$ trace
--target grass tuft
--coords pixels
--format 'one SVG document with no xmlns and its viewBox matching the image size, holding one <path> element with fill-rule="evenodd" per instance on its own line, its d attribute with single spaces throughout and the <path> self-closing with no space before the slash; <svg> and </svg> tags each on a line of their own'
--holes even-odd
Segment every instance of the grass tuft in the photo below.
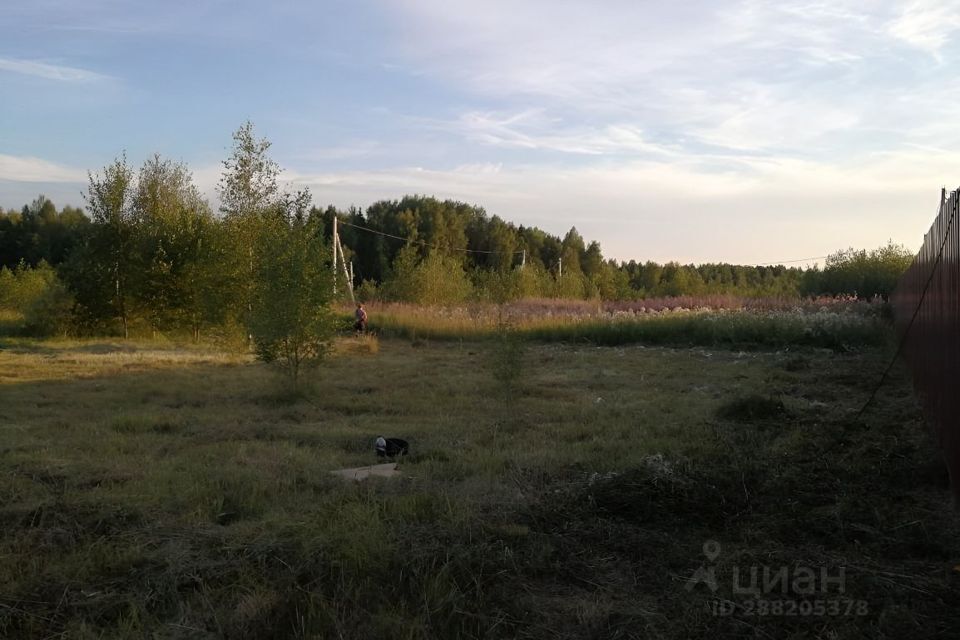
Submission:
<svg viewBox="0 0 960 640">
<path fill-rule="evenodd" d="M 725 403 L 717 410 L 717 414 L 720 418 L 742 422 L 754 422 L 782 418 L 788 413 L 781 399 L 760 395 L 752 394 L 747 396 L 734 399 Z"/>
</svg>

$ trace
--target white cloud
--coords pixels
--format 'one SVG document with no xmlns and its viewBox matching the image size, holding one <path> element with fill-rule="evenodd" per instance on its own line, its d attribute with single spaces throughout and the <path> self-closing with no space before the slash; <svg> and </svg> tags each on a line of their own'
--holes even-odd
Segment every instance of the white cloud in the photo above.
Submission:
<svg viewBox="0 0 960 640">
<path fill-rule="evenodd" d="M 55 65 L 37 61 L 0 57 L 0 70 L 51 80 L 78 83 L 106 80 L 108 76 L 84 69 L 60 65 Z"/>
<path fill-rule="evenodd" d="M 659 3 L 618 2 L 590 3 L 531 0 L 521 3 L 499 0 L 477 3 L 442 0 L 402 0 L 397 3 L 406 21 L 401 44 L 409 57 L 428 70 L 455 79 L 476 90 L 496 95 L 521 94 L 590 101 L 584 107 L 642 103 L 653 78 L 659 82 L 679 72 L 684 82 L 694 73 L 703 85 L 723 84 L 731 75 L 760 73 L 787 56 L 798 64 L 856 60 L 869 53 L 873 29 L 864 24 L 862 8 L 849 2 L 850 10 L 843 10 L 843 4 L 743 2 L 721 4 L 709 2 Z"/>
<path fill-rule="evenodd" d="M 846 100 L 842 95 L 830 101 L 799 95 L 791 95 L 781 88 L 753 83 L 736 83 L 731 85 L 731 94 L 727 100 L 713 105 L 708 101 L 698 110 L 708 111 L 708 117 L 698 118 L 690 123 L 688 131 L 702 142 L 733 150 L 750 151 L 777 150 L 783 153 L 794 153 L 801 149 L 809 151 L 833 133 L 854 130 L 860 122 L 862 111 L 857 99 Z M 690 105 L 690 114 L 698 108 Z"/>
<path fill-rule="evenodd" d="M 461 115 L 457 121 L 452 123 L 440 123 L 441 127 L 456 131 L 481 144 L 501 147 L 562 152 L 589 155 L 601 155 L 606 153 L 672 155 L 671 149 L 646 141 L 643 130 L 631 124 L 612 123 L 595 127 L 564 124 L 561 119 L 547 117 L 543 110 L 526 110 L 521 112 L 509 114 L 493 112 L 472 111 Z"/>
<path fill-rule="evenodd" d="M 908 44 L 939 58 L 941 49 L 945 46 L 951 36 L 960 26 L 960 2 L 936 0 L 915 0 L 904 7 L 898 17 L 889 23 L 888 30 L 890 34 Z"/>
<path fill-rule="evenodd" d="M 932 73 L 938 65 L 916 60 L 916 46 L 939 52 L 960 21 L 957 4 L 918 0 L 897 14 L 896 7 L 850 0 L 762 2 L 758 0 L 732 2 L 640 3 L 626 0 L 588 3 L 548 0 L 467 2 L 452 0 L 396 0 L 393 4 L 404 23 L 398 43 L 409 64 L 497 106 L 492 109 L 464 109 L 458 121 L 460 133 L 470 141 L 488 145 L 593 154 L 669 151 L 696 154 L 708 147 L 796 157 L 842 157 L 850 135 L 869 135 L 871 147 L 897 148 L 906 139 L 929 142 L 921 130 L 942 111 L 942 82 Z"/>
<path fill-rule="evenodd" d="M 16 156 L 0 154 L 0 179 L 15 182 L 43 182 L 48 183 L 69 182 L 85 182 L 87 178 L 87 171 L 58 164 L 38 158 L 25 156 Z"/>
</svg>

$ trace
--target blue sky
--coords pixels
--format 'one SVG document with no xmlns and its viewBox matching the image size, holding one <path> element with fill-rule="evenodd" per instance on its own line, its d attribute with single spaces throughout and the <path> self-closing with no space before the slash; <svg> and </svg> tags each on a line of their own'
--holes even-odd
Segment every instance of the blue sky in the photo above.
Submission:
<svg viewBox="0 0 960 640">
<path fill-rule="evenodd" d="M 473 202 L 506 219 L 563 234 L 571 225 L 602 244 L 607 257 L 663 260 L 761 262 L 819 256 L 847 246 L 875 247 L 891 239 L 916 248 L 934 215 L 940 187 L 960 184 L 960 84 L 955 80 L 960 46 L 960 2 L 679 2 L 526 0 L 408 0 L 300 2 L 6 0 L 0 8 L 0 206 L 17 207 L 43 192 L 59 204 L 81 204 L 86 175 L 124 151 L 135 166 L 153 152 L 189 163 L 201 188 L 213 199 L 221 161 L 229 152 L 231 132 L 248 118 L 268 140 L 290 186 L 309 186 L 318 205 L 365 206 L 376 200 L 421 192 Z"/>
</svg>

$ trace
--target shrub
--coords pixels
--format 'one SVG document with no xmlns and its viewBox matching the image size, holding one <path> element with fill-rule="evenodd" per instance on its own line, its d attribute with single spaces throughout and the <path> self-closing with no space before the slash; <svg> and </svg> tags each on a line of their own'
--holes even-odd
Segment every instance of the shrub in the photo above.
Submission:
<svg viewBox="0 0 960 640">
<path fill-rule="evenodd" d="M 72 324 L 73 298 L 52 267 L 42 261 L 37 267 L 31 268 L 22 263 L 16 270 L 0 269 L 0 309 L 13 319 L 7 323 L 8 330 L 23 331 L 36 336 L 48 336 L 67 332 Z"/>
<path fill-rule="evenodd" d="M 9 310 L 14 305 L 13 301 L 15 296 L 15 291 L 17 284 L 17 280 L 13 271 L 4 267 L 0 267 L 0 309 Z"/>
<path fill-rule="evenodd" d="M 72 330 L 72 319 L 73 297 L 66 287 L 59 279 L 53 278 L 48 282 L 46 287 L 31 301 L 24 314 L 24 328 L 30 335 L 39 336 L 65 335 Z"/>
<path fill-rule="evenodd" d="M 368 302 L 380 299 L 380 292 L 377 285 L 374 281 L 368 279 L 364 279 L 359 287 L 358 286 L 355 293 L 357 301 Z"/>
<path fill-rule="evenodd" d="M 815 269 L 808 271 L 804 276 L 806 293 L 829 294 L 833 295 L 853 293 L 862 299 L 869 299 L 875 296 L 888 297 L 895 288 L 901 275 L 908 269 L 913 259 L 913 253 L 901 245 L 896 245 L 891 241 L 886 246 L 871 251 L 850 249 L 835 253 L 828 257 L 825 267 L 822 271 Z"/>
</svg>

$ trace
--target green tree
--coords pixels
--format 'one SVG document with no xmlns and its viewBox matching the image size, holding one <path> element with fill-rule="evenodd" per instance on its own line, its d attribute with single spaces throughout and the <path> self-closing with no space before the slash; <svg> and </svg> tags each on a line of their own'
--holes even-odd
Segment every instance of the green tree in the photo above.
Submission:
<svg viewBox="0 0 960 640">
<path fill-rule="evenodd" d="M 137 285 L 138 304 L 155 330 L 189 326 L 197 336 L 210 308 L 203 301 L 210 296 L 217 297 L 215 288 L 210 286 L 207 270 L 218 268 L 204 255 L 212 249 L 209 236 L 213 221 L 209 207 L 192 181 L 192 176 L 185 165 L 162 159 L 156 155 L 146 161 L 141 169 L 132 203 L 137 232 Z"/>
<path fill-rule="evenodd" d="M 283 214 L 283 195 L 280 190 L 278 180 L 280 168 L 268 155 L 271 142 L 255 137 L 252 122 L 246 121 L 233 135 L 234 143 L 230 157 L 223 162 L 224 170 L 218 185 L 218 192 L 227 232 L 225 239 L 230 245 L 224 256 L 227 260 L 221 266 L 224 277 L 223 284 L 231 289 L 230 300 L 234 303 L 231 312 L 243 320 L 242 324 L 249 324 L 254 287 L 257 245 L 264 231 L 264 225 L 272 217 Z"/>
<path fill-rule="evenodd" d="M 418 245 L 410 243 L 399 252 L 393 264 L 392 273 L 384 284 L 383 292 L 387 299 L 429 305 L 456 304 L 470 298 L 474 290 L 472 284 L 463 267 L 462 260 L 458 257 L 447 255 L 440 251 L 434 251 L 425 258 L 420 258 Z"/>
<path fill-rule="evenodd" d="M 252 122 L 246 121 L 233 135 L 234 144 L 231 156 L 223 162 L 224 172 L 219 182 L 218 189 L 221 205 L 220 210 L 226 217 L 243 218 L 253 215 L 260 215 L 277 205 L 281 198 L 278 178 L 280 171 L 279 165 L 267 155 L 271 144 L 266 138 L 258 140 L 255 136 Z"/>
<path fill-rule="evenodd" d="M 134 222 L 131 204 L 134 188 L 134 175 L 124 155 L 104 168 L 102 174 L 89 174 L 88 192 L 85 196 L 87 206 L 94 224 L 93 232 L 85 254 L 76 266 L 80 270 L 76 277 L 90 279 L 82 289 L 91 294 L 87 301 L 106 302 L 113 316 L 120 319 L 124 338 L 129 337 L 129 313 L 128 300 L 132 274 L 135 265 L 134 242 Z"/>
<path fill-rule="evenodd" d="M 634 292 L 630 285 L 630 277 L 628 271 L 622 267 L 618 267 L 613 259 L 603 263 L 601 269 L 600 273 L 596 279 L 596 283 L 598 288 L 601 299 L 608 300 L 627 300 L 634 297 Z"/>
<path fill-rule="evenodd" d="M 582 299 L 586 298 L 592 289 L 592 285 L 583 275 L 579 270 L 575 271 L 569 271 L 566 266 L 566 260 L 564 260 L 564 266 L 562 276 L 558 276 L 555 286 L 555 295 L 560 298 L 577 299 Z"/>
<path fill-rule="evenodd" d="M 238 289 L 233 273 L 225 266 L 235 262 L 234 248 L 226 226 L 205 218 L 200 218 L 195 233 L 196 244 L 190 260 L 183 268 L 182 278 L 183 312 L 195 340 L 199 340 L 202 329 L 225 325 L 231 320 L 231 311 L 237 309 L 234 296 Z"/>
<path fill-rule="evenodd" d="M 552 276 L 543 266 L 538 260 L 534 261 L 529 261 L 523 268 L 519 269 L 519 285 L 520 289 L 519 298 L 525 298 L 549 297 L 552 294 L 554 283 Z"/>
<path fill-rule="evenodd" d="M 637 288 L 647 296 L 654 296 L 658 292 L 663 275 L 663 267 L 655 262 L 648 261 L 640 268 L 636 284 Z"/>
<path fill-rule="evenodd" d="M 586 276 L 595 283 L 600 275 L 603 268 L 603 258 L 599 242 L 593 241 L 586 248 L 581 258 L 581 263 L 585 277 Z"/>
<path fill-rule="evenodd" d="M 586 249 L 583 238 L 578 232 L 575 227 L 572 227 L 563 239 L 561 247 L 561 257 L 563 261 L 563 267 L 564 275 L 574 273 L 578 274 L 582 273 L 581 258 L 586 254 Z"/>
<path fill-rule="evenodd" d="M 265 362 L 277 365 L 288 377 L 295 389 L 299 389 L 303 369 L 317 366 L 327 352 L 336 330 L 336 318 L 330 307 L 332 292 L 332 278 L 329 252 L 322 240 L 322 227 L 307 221 L 305 203 L 309 203 L 309 193 L 301 192 L 284 204 L 281 214 L 265 221 L 261 228 L 255 265 L 255 283 L 248 324 L 258 358 Z"/>
<path fill-rule="evenodd" d="M 470 297 L 473 291 L 470 281 L 462 265 L 462 260 L 457 257 L 443 254 L 437 250 L 426 258 L 414 269 L 414 301 L 420 304 L 432 305 L 455 304 L 465 301 Z"/>
<path fill-rule="evenodd" d="M 412 301 L 416 299 L 416 269 L 420 261 L 418 249 L 415 245 L 408 243 L 397 255 L 392 265 L 391 270 L 384 283 L 383 292 L 386 299 L 397 301 Z"/>
<path fill-rule="evenodd" d="M 703 286 L 702 280 L 696 269 L 691 266 L 671 262 L 664 265 L 660 283 L 657 291 L 657 295 L 668 296 L 694 295 L 700 293 Z"/>
<path fill-rule="evenodd" d="M 871 251 L 850 249 L 837 252 L 827 258 L 825 267 L 819 274 L 819 278 L 807 277 L 804 281 L 806 287 L 811 287 L 810 293 L 823 293 L 831 295 L 846 294 L 854 294 L 862 298 L 871 298 L 875 296 L 887 297 L 895 288 L 900 277 L 910 265 L 914 254 L 901 245 L 897 245 L 890 241 L 887 245 Z"/>
</svg>

